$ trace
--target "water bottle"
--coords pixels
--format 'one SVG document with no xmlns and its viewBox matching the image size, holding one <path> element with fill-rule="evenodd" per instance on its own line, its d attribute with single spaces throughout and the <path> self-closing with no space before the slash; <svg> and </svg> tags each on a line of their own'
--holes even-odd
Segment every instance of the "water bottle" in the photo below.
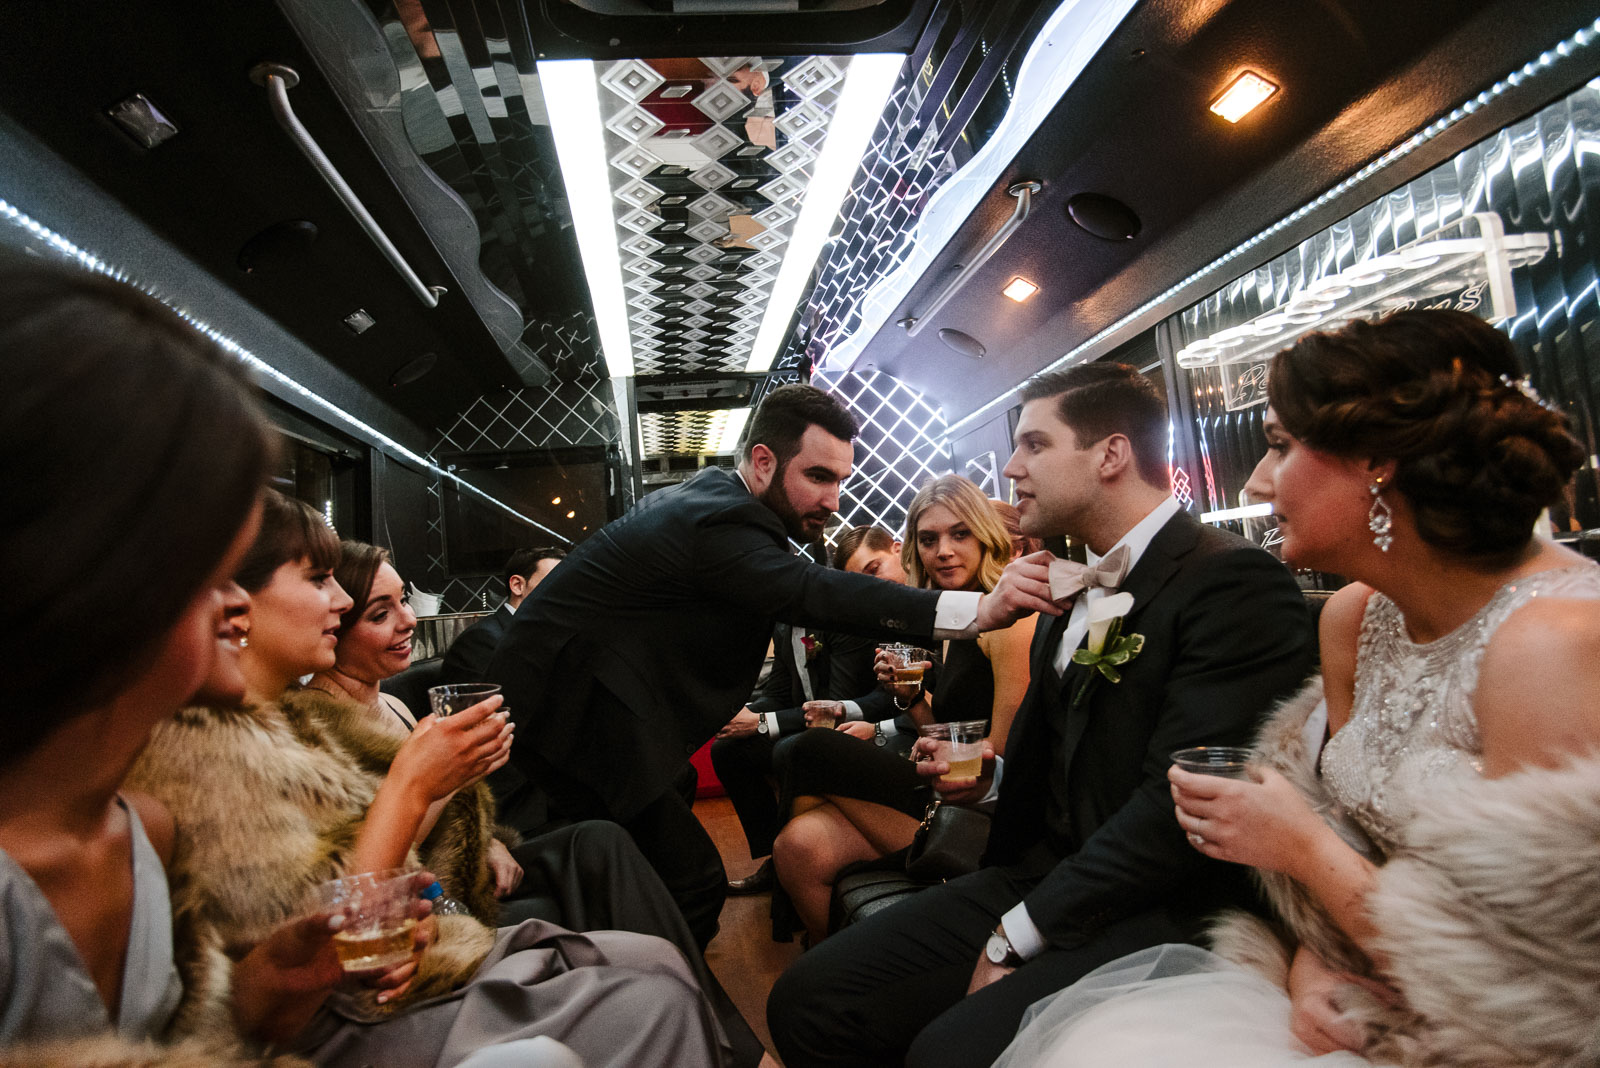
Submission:
<svg viewBox="0 0 1600 1068">
<path fill-rule="evenodd" d="M 433 916 L 457 915 L 466 916 L 470 914 L 466 906 L 455 900 L 445 896 L 440 882 L 436 881 L 421 892 L 421 897 L 431 902 Z"/>
</svg>

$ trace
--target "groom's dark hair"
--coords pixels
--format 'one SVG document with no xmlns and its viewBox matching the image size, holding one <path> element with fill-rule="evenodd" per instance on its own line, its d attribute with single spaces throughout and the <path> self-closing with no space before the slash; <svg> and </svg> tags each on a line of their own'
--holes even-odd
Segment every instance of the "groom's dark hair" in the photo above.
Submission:
<svg viewBox="0 0 1600 1068">
<path fill-rule="evenodd" d="M 1131 365 L 1116 363 L 1090 363 L 1065 370 L 1037 375 L 1024 384 L 1020 394 L 1023 402 L 1056 398 L 1058 415 L 1074 433 L 1078 448 L 1084 448 L 1111 435 L 1123 434 L 1132 444 L 1136 468 L 1142 481 L 1164 490 L 1169 488 L 1170 478 L 1166 462 L 1170 434 L 1166 402 L 1152 382 Z"/>
</svg>

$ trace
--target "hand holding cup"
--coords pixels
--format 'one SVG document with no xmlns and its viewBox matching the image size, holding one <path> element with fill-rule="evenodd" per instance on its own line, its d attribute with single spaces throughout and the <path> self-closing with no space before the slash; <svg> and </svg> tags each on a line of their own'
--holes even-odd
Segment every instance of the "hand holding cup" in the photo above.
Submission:
<svg viewBox="0 0 1600 1068">
<path fill-rule="evenodd" d="M 508 711 L 502 708 L 503 700 L 496 691 L 463 710 L 425 716 L 402 745 L 390 767 L 390 775 L 420 791 L 429 802 L 439 800 L 476 781 L 503 765 L 508 760 L 514 731 Z"/>
</svg>

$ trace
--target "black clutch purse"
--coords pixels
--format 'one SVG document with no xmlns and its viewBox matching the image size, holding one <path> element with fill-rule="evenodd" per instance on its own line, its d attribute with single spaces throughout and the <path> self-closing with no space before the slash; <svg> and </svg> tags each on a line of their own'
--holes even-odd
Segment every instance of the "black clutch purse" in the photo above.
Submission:
<svg viewBox="0 0 1600 1068">
<path fill-rule="evenodd" d="M 906 875 L 921 881 L 939 881 L 971 873 L 977 870 L 988 839 L 991 819 L 987 813 L 967 807 L 945 804 L 937 797 L 929 806 L 909 848 L 906 863 Z"/>
</svg>

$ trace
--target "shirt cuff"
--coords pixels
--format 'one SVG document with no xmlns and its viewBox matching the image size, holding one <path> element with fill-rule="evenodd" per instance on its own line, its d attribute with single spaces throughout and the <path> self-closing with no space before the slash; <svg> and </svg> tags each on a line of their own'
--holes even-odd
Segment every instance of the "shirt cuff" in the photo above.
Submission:
<svg viewBox="0 0 1600 1068">
<path fill-rule="evenodd" d="M 1003 757 L 996 755 L 993 764 L 991 785 L 985 795 L 976 804 L 980 806 L 992 806 L 997 802 L 999 790 L 1003 775 L 1004 761 Z"/>
<path fill-rule="evenodd" d="M 842 701 L 844 708 L 844 721 L 860 721 L 864 719 L 864 715 L 858 703 L 854 701 Z"/>
<path fill-rule="evenodd" d="M 774 738 L 780 734 L 782 730 L 776 712 L 761 713 L 762 720 L 766 723 L 768 736 Z"/>
<path fill-rule="evenodd" d="M 893 737 L 900 733 L 899 729 L 892 719 L 878 721 L 878 726 L 881 732 L 884 737 Z"/>
<path fill-rule="evenodd" d="M 972 591 L 947 591 L 940 594 L 936 603 L 936 611 L 932 637 L 939 640 L 968 638 L 976 635 L 976 620 L 979 600 L 983 594 Z"/>
<path fill-rule="evenodd" d="M 1006 937 L 1018 954 L 1024 960 L 1031 960 L 1046 948 L 1045 940 L 1032 920 L 1024 902 L 1020 902 L 1003 915 L 1001 922 Z"/>
</svg>

